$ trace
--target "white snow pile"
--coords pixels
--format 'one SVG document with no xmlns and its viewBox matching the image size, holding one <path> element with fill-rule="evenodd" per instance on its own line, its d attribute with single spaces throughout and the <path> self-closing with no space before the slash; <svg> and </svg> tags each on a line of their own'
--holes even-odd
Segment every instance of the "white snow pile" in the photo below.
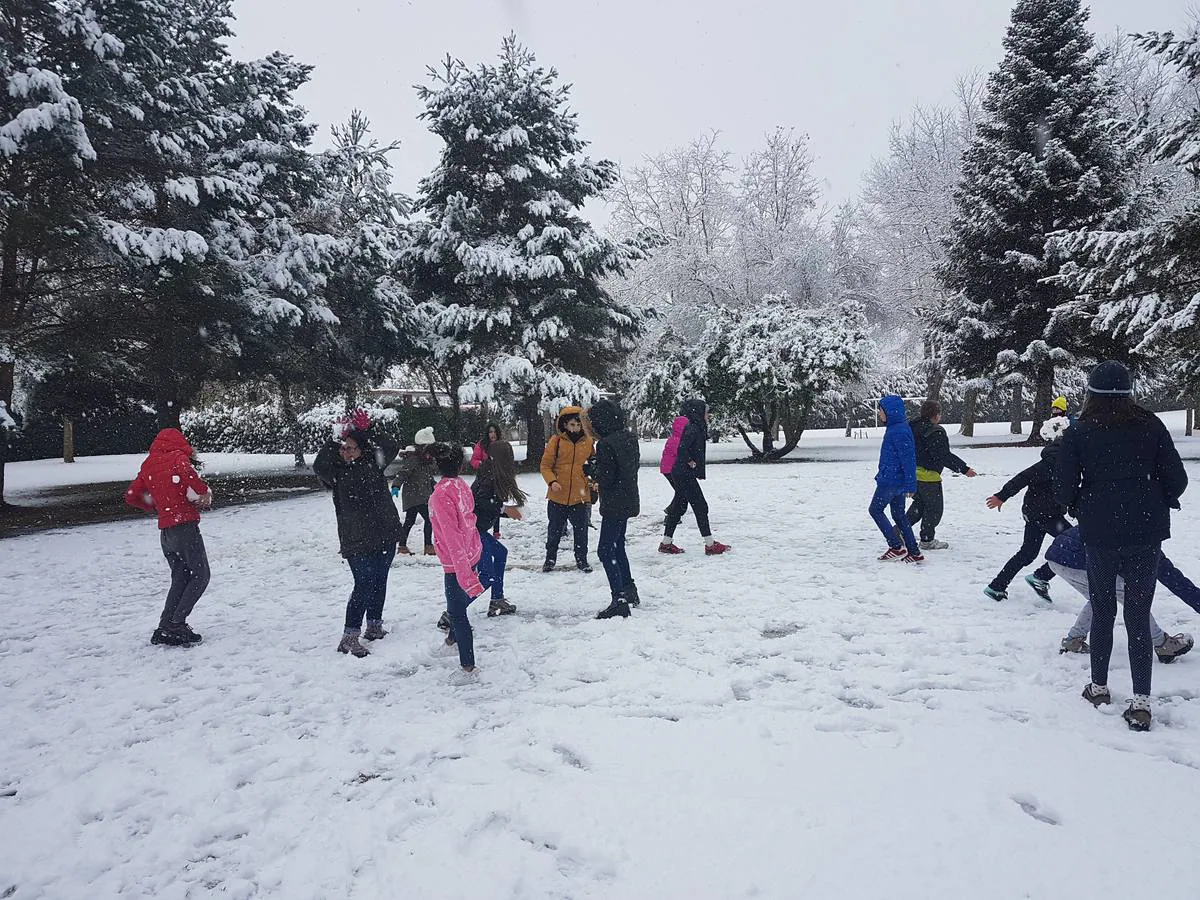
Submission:
<svg viewBox="0 0 1200 900">
<path fill-rule="evenodd" d="M 1037 455 L 1035 449 L 961 450 L 981 477 L 946 479 L 947 515 L 938 535 L 952 544 L 919 568 L 875 562 L 883 542 L 866 515 L 874 469 L 869 461 L 711 467 L 706 485 L 717 536 L 735 545 L 730 555 L 706 559 L 690 516 L 677 532 L 685 556 L 656 553 L 667 484 L 654 470 L 641 470 L 644 515 L 630 524 L 630 558 L 644 604 L 627 621 L 594 621 L 608 597 L 603 573 L 539 572 L 546 530 L 540 478 L 528 477 L 529 521 L 503 526 L 512 564 L 506 592 L 519 614 L 487 620 L 484 602 L 472 607 L 481 682 L 460 688 L 447 684 L 458 660 L 441 652 L 442 572 L 431 558 L 400 558 L 392 571 L 385 623 L 392 631 L 363 661 L 335 654 L 351 577 L 338 555 L 331 501 L 323 495 L 214 511 L 203 520 L 214 576 L 190 622 L 206 639 L 193 650 L 149 646 L 168 575 L 151 518 L 4 540 L 0 667 L 5 726 L 0 735 L 0 896 L 22 900 L 98 897 L 377 898 L 921 898 L 1136 898 L 1193 884 L 1200 776 L 1200 653 L 1155 669 L 1155 729 L 1134 735 L 1119 718 L 1130 687 L 1123 632 L 1118 628 L 1111 683 L 1118 703 L 1097 712 L 1078 696 L 1088 677 L 1086 657 L 1058 655 L 1058 643 L 1083 601 L 1055 581 L 1051 606 L 1016 583 L 1008 603 L 986 601 L 980 589 L 1021 542 L 1018 503 L 990 513 L 983 500 Z M 1167 552 L 1184 571 L 1200 579 L 1200 525 L 1187 495 Z M 1174 598 L 1160 593 L 1154 611 L 1168 631 L 1198 631 L 1195 615 Z"/>
</svg>

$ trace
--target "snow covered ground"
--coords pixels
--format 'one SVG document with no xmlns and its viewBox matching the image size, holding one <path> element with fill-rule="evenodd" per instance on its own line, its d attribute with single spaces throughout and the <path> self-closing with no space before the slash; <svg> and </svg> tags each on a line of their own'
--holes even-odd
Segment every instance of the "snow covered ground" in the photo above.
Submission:
<svg viewBox="0 0 1200 900">
<path fill-rule="evenodd" d="M 1118 636 L 1111 683 L 1119 702 L 1098 713 L 1077 696 L 1087 679 L 1087 658 L 1056 653 L 1081 600 L 1058 582 L 1052 607 L 1018 585 L 1003 605 L 986 600 L 979 590 L 1021 541 L 1018 502 L 990 513 L 982 501 L 1037 454 L 1031 449 L 963 450 L 984 477 L 949 479 L 943 537 L 953 544 L 920 568 L 875 563 L 883 543 L 866 516 L 877 440 L 830 440 L 799 455 L 851 461 L 711 468 L 707 486 L 718 536 L 736 546 L 728 557 L 706 559 L 689 518 L 678 533 L 687 555 L 667 558 L 654 552 L 667 485 L 653 470 L 642 470 L 643 516 L 630 526 L 631 558 L 644 603 L 629 621 L 593 621 L 608 597 L 602 572 L 540 574 L 545 508 L 535 500 L 527 523 L 505 525 L 514 565 L 507 588 L 519 615 L 488 621 L 480 604 L 472 609 L 482 683 L 462 688 L 447 684 L 457 658 L 440 654 L 441 575 L 431 559 L 400 559 L 393 570 L 385 622 L 393 631 L 364 661 L 335 654 L 350 574 L 337 556 L 332 507 L 326 495 L 213 511 L 203 525 L 214 568 L 211 586 L 191 620 L 206 642 L 191 651 L 148 646 L 167 574 L 151 519 L 49 532 L 0 542 L 4 602 L 0 604 L 0 897 L 13 898 L 557 898 L 1133 898 L 1191 891 L 1200 810 L 1200 653 L 1155 669 L 1155 730 L 1133 735 L 1119 718 L 1130 689 L 1123 634 Z M 1200 519 L 1187 495 L 1167 551 L 1192 577 L 1200 577 Z M 1161 593 L 1154 610 L 1167 630 L 1200 631 L 1190 609 Z"/>
</svg>

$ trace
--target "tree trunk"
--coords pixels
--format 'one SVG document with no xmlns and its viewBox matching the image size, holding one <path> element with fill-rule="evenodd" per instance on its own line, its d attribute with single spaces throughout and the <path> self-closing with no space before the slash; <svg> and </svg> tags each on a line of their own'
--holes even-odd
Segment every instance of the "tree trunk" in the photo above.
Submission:
<svg viewBox="0 0 1200 900">
<path fill-rule="evenodd" d="M 1193 411 L 1193 425 L 1200 425 L 1200 406 L 1197 406 Z M 0 501 L 2 501 L 2 495 L 0 495 Z"/>
<path fill-rule="evenodd" d="M 535 393 L 528 396 L 522 401 L 527 432 L 526 468 L 532 471 L 539 467 L 546 444 L 546 436 L 544 428 L 544 422 L 540 406 L 540 394 Z"/>
<path fill-rule="evenodd" d="M 1030 436 L 1028 443 L 1032 445 L 1040 445 L 1045 443 L 1041 436 L 1040 430 L 1053 401 L 1054 380 L 1055 370 L 1052 366 L 1038 370 L 1036 377 L 1034 399 L 1034 407 L 1032 417 L 1033 422 Z"/>
<path fill-rule="evenodd" d="M 447 369 L 447 385 L 450 403 L 450 431 L 453 441 L 462 442 L 463 438 L 461 431 L 461 408 L 460 391 L 463 374 L 462 367 L 458 365 L 450 365 Z M 534 413 L 537 405 L 535 402 L 534 407 Z"/>
<path fill-rule="evenodd" d="M 962 420 L 959 432 L 962 436 L 974 437 L 974 430 L 977 404 L 979 391 L 975 388 L 968 388 L 964 397 L 962 412 Z"/>
<path fill-rule="evenodd" d="M 15 362 L 11 359 L 0 358 L 0 402 L 9 415 L 12 416 L 12 400 L 15 384 Z M 11 435 L 8 428 L 0 423 L 0 510 L 8 505 L 5 499 L 5 470 L 8 457 L 8 448 Z"/>
<path fill-rule="evenodd" d="M 791 453 L 798 445 L 806 426 L 811 410 L 811 406 L 805 406 L 802 410 L 797 410 L 786 404 L 780 417 L 784 434 L 784 441 L 782 445 L 770 458 L 775 459 L 780 459 Z"/>
<path fill-rule="evenodd" d="M 425 376 L 430 398 L 433 408 L 440 410 L 441 406 L 437 391 L 432 369 L 430 364 L 421 366 L 422 371 Z"/>
<path fill-rule="evenodd" d="M 1193 436 L 1194 418 L 1194 410 L 1190 408 L 1186 410 L 1185 425 L 1185 436 Z"/>
<path fill-rule="evenodd" d="M 764 403 L 759 404 L 759 410 L 763 427 L 762 436 L 762 452 L 764 456 L 770 457 L 773 451 L 776 429 L 776 418 L 773 404 Z"/>
<path fill-rule="evenodd" d="M 298 469 L 307 468 L 304 452 L 303 440 L 294 406 L 290 383 L 284 379 L 277 377 L 280 396 L 280 410 L 286 427 L 288 442 L 294 457 L 294 467 Z"/>
<path fill-rule="evenodd" d="M 75 463 L 75 457 L 74 423 L 72 418 L 68 416 L 63 416 L 63 459 L 64 463 Z"/>
<path fill-rule="evenodd" d="M 738 424 L 738 431 L 751 452 L 751 458 L 755 460 L 762 458 L 762 452 L 760 448 L 756 446 L 750 438 L 745 428 Z"/>
<path fill-rule="evenodd" d="M 940 403 L 940 395 L 943 388 L 946 376 L 945 368 L 936 357 L 932 343 L 927 338 L 923 345 L 926 368 L 926 400 Z"/>
<path fill-rule="evenodd" d="M 1020 435 L 1024 432 L 1022 426 L 1023 420 L 1022 408 L 1023 394 L 1023 387 L 1020 383 L 1012 386 L 1012 392 L 1010 416 L 1011 420 L 1010 425 L 1010 433 L 1014 435 Z"/>
</svg>

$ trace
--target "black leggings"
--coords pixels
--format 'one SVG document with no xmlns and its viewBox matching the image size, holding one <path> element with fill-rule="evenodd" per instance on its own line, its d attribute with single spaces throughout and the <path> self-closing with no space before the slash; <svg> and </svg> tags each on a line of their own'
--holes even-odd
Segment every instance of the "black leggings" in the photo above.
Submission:
<svg viewBox="0 0 1200 900">
<path fill-rule="evenodd" d="M 712 534 L 709 519 L 709 508 L 705 497 L 697 479 L 693 475 L 687 474 L 676 475 L 672 474 L 665 476 L 674 490 L 674 495 L 666 510 L 666 515 L 664 536 L 668 541 L 673 537 L 675 530 L 690 505 L 695 516 L 698 528 L 702 537 L 708 538 Z"/>
<path fill-rule="evenodd" d="M 1019 571 L 1034 562 L 1039 556 L 1045 535 L 1055 537 L 1072 527 L 1065 518 L 1059 517 L 1051 520 L 1026 521 L 1023 542 L 1020 548 L 1005 565 L 989 585 L 993 590 L 1004 591 Z M 1046 582 L 1055 576 L 1046 562 L 1034 574 L 1038 578 Z"/>
<path fill-rule="evenodd" d="M 1149 623 L 1160 555 L 1160 545 L 1113 549 L 1086 547 L 1089 593 L 1093 608 L 1093 621 L 1090 636 L 1092 681 L 1098 685 L 1106 685 L 1113 641 L 1113 632 L 1117 609 L 1116 578 L 1124 579 L 1124 620 L 1126 625 L 1133 692 L 1139 695 L 1150 695 L 1154 654 Z"/>
<path fill-rule="evenodd" d="M 405 519 L 402 525 L 399 544 L 406 545 L 411 530 L 416 522 L 419 514 L 423 519 L 423 526 L 424 544 L 427 548 L 433 544 L 432 528 L 428 504 L 421 504 L 405 510 Z"/>
</svg>

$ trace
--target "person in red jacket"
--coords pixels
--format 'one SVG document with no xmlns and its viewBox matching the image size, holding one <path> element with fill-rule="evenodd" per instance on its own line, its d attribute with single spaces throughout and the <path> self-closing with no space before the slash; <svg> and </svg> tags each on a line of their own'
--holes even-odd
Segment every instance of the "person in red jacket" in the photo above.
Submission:
<svg viewBox="0 0 1200 900">
<path fill-rule="evenodd" d="M 171 571 L 171 583 L 158 627 L 153 633 L 150 643 L 174 646 L 188 646 L 201 642 L 201 636 L 192 630 L 186 621 L 210 581 L 210 570 L 204 543 L 199 528 L 200 510 L 211 508 L 212 491 L 196 471 L 198 463 L 193 449 L 179 429 L 169 428 L 161 430 L 152 443 L 147 457 L 125 495 L 127 503 L 148 513 L 157 513 L 161 546 Z"/>
</svg>

